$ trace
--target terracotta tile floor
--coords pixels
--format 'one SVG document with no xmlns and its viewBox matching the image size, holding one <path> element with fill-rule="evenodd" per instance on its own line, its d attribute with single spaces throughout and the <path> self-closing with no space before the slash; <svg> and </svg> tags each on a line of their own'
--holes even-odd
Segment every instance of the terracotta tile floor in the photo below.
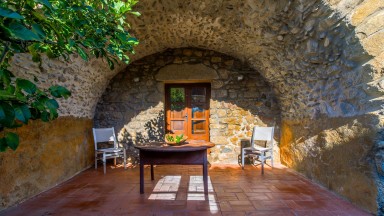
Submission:
<svg viewBox="0 0 384 216">
<path fill-rule="evenodd" d="M 246 166 L 244 171 L 237 165 L 212 165 L 209 169 L 210 180 L 209 185 L 209 196 L 203 196 L 202 170 L 200 166 L 184 166 L 166 165 L 155 167 L 155 180 L 151 182 L 149 167 L 145 168 L 145 194 L 139 195 L 139 169 L 136 167 L 125 170 L 121 167 L 115 168 L 109 167 L 105 176 L 100 166 L 98 170 L 88 169 L 70 180 L 19 205 L 3 211 L 0 215 L 110 215 L 135 215 L 168 216 L 195 215 L 199 216 L 210 215 L 226 215 L 230 216 L 245 215 L 320 215 L 371 215 L 288 169 L 281 166 L 273 169 L 267 167 L 263 176 L 260 172 L 260 167 Z"/>
</svg>

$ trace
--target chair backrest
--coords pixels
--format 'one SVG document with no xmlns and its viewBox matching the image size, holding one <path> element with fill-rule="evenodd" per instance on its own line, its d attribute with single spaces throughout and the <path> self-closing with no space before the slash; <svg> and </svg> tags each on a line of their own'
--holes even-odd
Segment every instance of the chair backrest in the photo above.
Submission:
<svg viewBox="0 0 384 216">
<path fill-rule="evenodd" d="M 268 145 L 273 148 L 274 138 L 273 140 L 274 134 L 274 127 L 263 127 L 255 126 L 253 130 L 251 142 L 251 146 L 254 147 L 255 143 L 255 141 L 266 141 L 266 146 L 264 147 L 268 147 Z"/>
<path fill-rule="evenodd" d="M 95 150 L 99 149 L 97 144 L 103 142 L 113 142 L 113 146 L 114 148 L 118 148 L 118 145 L 116 137 L 114 130 L 114 127 L 110 127 L 112 128 L 93 128 L 93 133 L 95 146 Z"/>
</svg>

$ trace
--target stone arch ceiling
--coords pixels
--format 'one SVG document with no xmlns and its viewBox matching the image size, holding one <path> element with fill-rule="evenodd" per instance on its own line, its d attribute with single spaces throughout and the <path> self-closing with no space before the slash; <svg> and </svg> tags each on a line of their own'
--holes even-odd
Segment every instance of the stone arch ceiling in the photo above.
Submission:
<svg viewBox="0 0 384 216">
<path fill-rule="evenodd" d="M 139 2 L 135 9 L 143 13 L 140 18 L 128 17 L 134 35 L 141 41 L 134 55 L 130 55 L 133 61 L 169 48 L 188 47 L 197 47 L 224 53 L 249 63 L 268 80 L 275 90 L 280 103 L 283 116 L 288 118 L 313 117 L 323 114 L 330 116 L 346 116 L 378 110 L 382 101 L 382 95 L 384 84 L 382 80 L 384 52 L 384 4 L 382 0 L 348 0 L 340 1 L 334 0 L 322 1 L 318 0 L 296 1 L 266 1 L 238 0 L 234 1 L 214 0 L 188 2 L 181 0 L 153 0 Z M 14 59 L 16 71 L 22 71 L 24 76 L 38 76 L 43 86 L 52 83 L 66 85 L 72 90 L 73 96 L 70 100 L 61 102 L 63 115 L 68 115 L 92 118 L 96 104 L 111 78 L 126 66 L 121 65 L 113 71 L 109 71 L 103 62 L 99 60 L 83 63 L 75 55 L 72 62 L 68 63 L 53 61 L 45 63 L 40 67 L 34 64 L 23 65 L 28 56 L 21 55 Z"/>
<path fill-rule="evenodd" d="M 220 52 L 241 60 L 250 65 L 266 79 L 273 88 L 280 103 L 281 114 L 285 122 L 303 121 L 305 123 L 287 127 L 306 137 L 304 144 L 294 141 L 291 133 L 282 126 L 282 135 L 280 149 L 282 157 L 291 167 L 297 166 L 306 175 L 324 183 L 337 192 L 348 197 L 354 202 L 375 213 L 376 207 L 373 200 L 377 197 L 378 206 L 383 206 L 383 137 L 373 137 L 383 128 L 384 56 L 384 0 L 215 0 L 195 1 L 173 0 L 141 0 L 135 8 L 143 14 L 140 18 L 128 17 L 134 35 L 141 41 L 135 55 L 131 55 L 132 61 L 163 51 L 169 48 L 194 47 Z M 121 65 L 111 72 L 104 61 L 96 60 L 84 63 L 78 56 L 74 55 L 69 63 L 58 60 L 45 61 L 40 66 L 30 61 L 31 57 L 27 55 L 17 55 L 13 61 L 13 71 L 18 75 L 31 78 L 37 77 L 41 86 L 46 87 L 52 84 L 66 85 L 74 95 L 68 100 L 59 101 L 61 106 L 60 111 L 62 116 L 93 118 L 97 102 L 107 87 L 110 80 L 127 66 Z M 338 162 L 332 161 L 337 167 L 332 168 L 326 159 L 322 164 L 319 158 L 311 155 L 317 153 L 319 145 L 330 144 L 332 151 L 324 151 L 323 158 L 339 158 Z M 367 165 L 367 155 L 376 160 L 377 170 L 381 177 L 374 177 Z M 325 133 L 316 132 L 307 133 L 313 122 L 318 122 L 313 126 Z M 335 178 L 334 173 L 340 172 L 347 180 Z M 338 126 L 333 130 L 325 131 L 330 128 L 323 124 L 332 124 Z M 328 142 L 329 137 L 336 137 L 336 142 Z M 372 187 L 374 178 L 378 189 Z M 344 118 L 320 118 L 324 116 Z M 307 163 L 296 163 L 307 159 Z M 312 157 L 303 158 L 304 154 Z M 371 195 L 362 196 L 367 192 Z"/>
<path fill-rule="evenodd" d="M 167 48 L 186 47 L 198 47 L 218 51 L 238 58 L 249 63 L 267 79 L 274 88 L 280 100 L 283 114 L 287 117 L 311 117 L 321 114 L 332 116 L 352 115 L 375 109 L 375 105 L 366 102 L 378 96 L 371 91 L 379 90 L 365 83 L 379 78 L 382 74 L 373 74 L 381 70 L 383 66 L 379 64 L 374 68 L 374 56 L 379 55 L 383 50 L 382 45 L 371 42 L 384 35 L 380 31 L 383 27 L 383 13 L 378 6 L 372 11 L 367 5 L 373 3 L 358 1 L 248 1 L 208 1 L 200 2 L 170 1 L 146 1 L 140 2 L 137 8 L 143 15 L 138 19 L 132 20 L 135 33 L 142 43 L 137 52 L 147 55 L 162 51 Z M 369 17 L 364 18 L 364 13 L 370 13 Z M 358 26 L 354 30 L 353 22 Z M 376 6 L 383 3 L 377 1 Z M 380 59 L 376 59 L 376 63 L 380 63 Z"/>
</svg>

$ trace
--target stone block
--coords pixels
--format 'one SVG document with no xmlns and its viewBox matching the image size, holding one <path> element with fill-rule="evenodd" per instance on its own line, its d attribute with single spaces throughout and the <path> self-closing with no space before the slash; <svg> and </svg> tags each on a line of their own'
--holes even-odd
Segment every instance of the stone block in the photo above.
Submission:
<svg viewBox="0 0 384 216">
<path fill-rule="evenodd" d="M 219 118 L 226 117 L 227 115 L 227 110 L 225 109 L 219 109 L 216 111 Z"/>
<path fill-rule="evenodd" d="M 224 123 L 229 125 L 227 126 L 232 125 L 240 125 L 242 121 L 240 120 L 242 119 L 231 117 L 227 118 L 223 118 L 219 120 L 221 121 L 219 122 Z"/>
<path fill-rule="evenodd" d="M 364 20 L 379 9 L 384 7 L 384 2 L 381 0 L 366 0 L 363 2 L 357 7 L 356 8 L 353 12 L 351 18 L 352 24 L 356 26 L 363 22 Z"/>
<path fill-rule="evenodd" d="M 236 124 L 232 124 L 228 125 L 228 130 L 231 131 L 240 131 L 241 130 L 241 126 Z"/>
<path fill-rule="evenodd" d="M 214 63 L 220 63 L 222 61 L 221 57 L 220 57 L 215 56 L 211 58 L 211 62 Z"/>
<path fill-rule="evenodd" d="M 238 98 L 238 93 L 236 92 L 230 92 L 229 94 L 229 98 L 232 99 Z"/>
<path fill-rule="evenodd" d="M 233 144 L 237 144 L 239 142 L 239 138 L 237 137 L 232 137 L 231 139 L 230 137 L 230 142 Z"/>
<path fill-rule="evenodd" d="M 227 125 L 225 124 L 210 124 L 210 129 L 222 129 L 227 128 Z"/>
<path fill-rule="evenodd" d="M 384 52 L 384 32 L 380 31 L 379 31 L 363 40 L 362 43 L 365 49 L 368 53 L 369 54 L 373 56 L 376 56 Z"/>
<path fill-rule="evenodd" d="M 229 71 L 225 69 L 218 69 L 218 73 L 220 78 L 225 80 L 229 78 L 230 71 Z"/>
<path fill-rule="evenodd" d="M 211 138 L 211 142 L 213 143 L 222 145 L 227 144 L 229 143 L 226 137 L 222 136 L 214 136 L 212 137 Z"/>
<path fill-rule="evenodd" d="M 187 56 L 191 56 L 193 53 L 194 52 L 190 49 L 184 49 L 183 51 L 183 55 Z"/>
<path fill-rule="evenodd" d="M 198 50 L 196 50 L 193 52 L 195 56 L 200 57 L 204 56 L 203 55 L 203 52 Z"/>
<path fill-rule="evenodd" d="M 182 64 L 182 59 L 179 57 L 175 57 L 174 61 L 172 62 L 175 64 Z"/>
<path fill-rule="evenodd" d="M 224 82 L 221 80 L 213 80 L 211 83 L 211 88 L 214 89 L 219 89 L 223 87 L 224 86 Z"/>
<path fill-rule="evenodd" d="M 226 90 L 212 90 L 212 98 L 224 98 L 228 97 L 228 91 Z"/>
<path fill-rule="evenodd" d="M 233 66 L 234 62 L 234 60 L 228 60 L 224 62 L 225 65 L 229 67 Z"/>
</svg>

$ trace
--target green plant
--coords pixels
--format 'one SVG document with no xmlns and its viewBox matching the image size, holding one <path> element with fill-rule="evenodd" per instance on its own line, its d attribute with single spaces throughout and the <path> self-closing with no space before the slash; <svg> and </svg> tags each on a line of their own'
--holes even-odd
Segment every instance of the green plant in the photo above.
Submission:
<svg viewBox="0 0 384 216">
<path fill-rule="evenodd" d="M 131 9 L 137 3 L 135 0 L 12 0 L 1 0 L 0 6 L 0 129 L 3 133 L 0 137 L 0 152 L 10 148 L 14 150 L 19 146 L 19 138 L 17 134 L 6 130 L 19 127 L 28 123 L 29 119 L 40 119 L 44 121 L 49 121 L 57 118 L 59 105 L 55 98 L 68 98 L 71 94 L 69 90 L 62 86 L 52 86 L 47 89 L 41 89 L 34 83 L 39 82 L 36 78 L 32 81 L 15 77 L 12 72 L 8 70 L 11 58 L 17 53 L 30 53 L 33 61 L 42 63 L 41 53 L 51 58 L 61 57 L 67 61 L 71 54 L 78 53 L 82 59 L 87 60 L 91 57 L 105 58 L 111 70 L 118 61 L 129 63 L 127 52 L 134 53 L 133 47 L 138 44 L 138 40 L 130 35 L 127 29 L 129 25 L 126 21 L 128 14 L 141 15 Z"/>
<path fill-rule="evenodd" d="M 180 143 L 183 139 L 184 135 L 182 133 L 181 135 L 177 135 L 176 138 L 176 143 Z"/>
<path fill-rule="evenodd" d="M 166 134 L 166 137 L 167 141 L 172 142 L 174 142 L 174 137 L 173 136 L 168 134 L 167 136 Z"/>
</svg>

